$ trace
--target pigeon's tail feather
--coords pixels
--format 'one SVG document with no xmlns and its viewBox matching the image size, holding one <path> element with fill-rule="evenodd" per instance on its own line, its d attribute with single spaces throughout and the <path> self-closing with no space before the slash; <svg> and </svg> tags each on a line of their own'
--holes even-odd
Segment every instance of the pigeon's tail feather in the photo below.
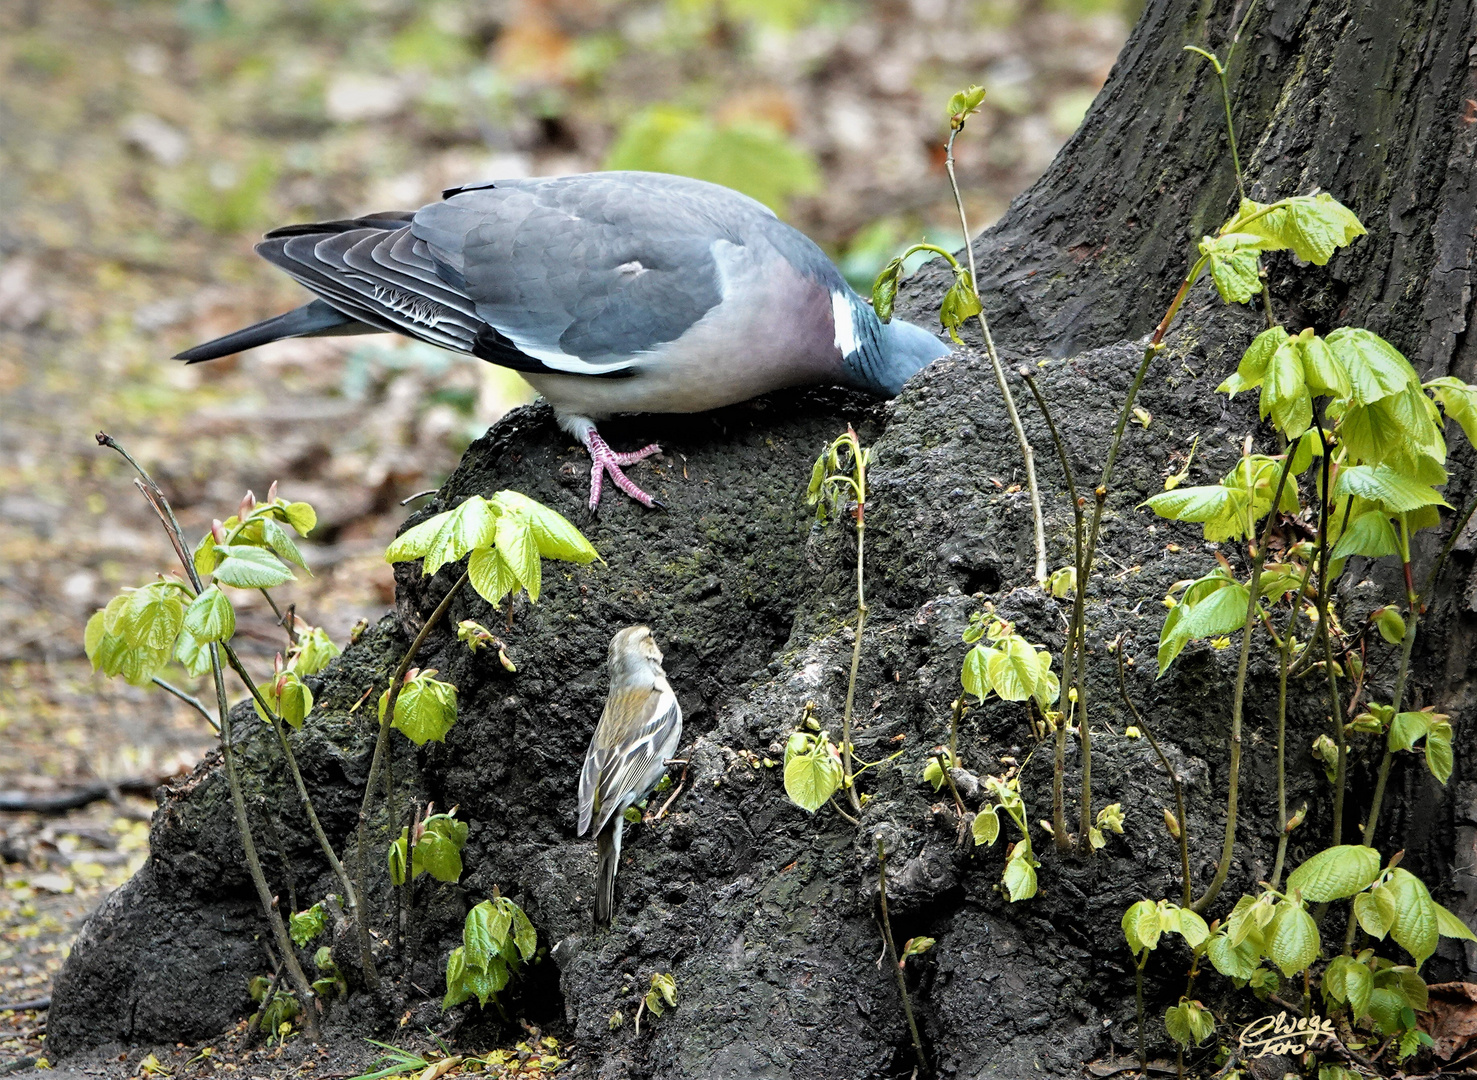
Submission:
<svg viewBox="0 0 1477 1080">
<path fill-rule="evenodd" d="M 285 338 L 379 333 L 383 331 L 344 314 L 322 300 L 314 300 L 306 305 L 179 353 L 174 358 L 191 364 L 219 358 Z"/>
<path fill-rule="evenodd" d="M 607 824 L 597 836 L 597 852 L 598 856 L 594 905 L 594 923 L 597 928 L 610 926 L 614 911 L 614 893 L 620 846 L 618 831 L 623 819 L 617 814 L 613 821 Z"/>
</svg>

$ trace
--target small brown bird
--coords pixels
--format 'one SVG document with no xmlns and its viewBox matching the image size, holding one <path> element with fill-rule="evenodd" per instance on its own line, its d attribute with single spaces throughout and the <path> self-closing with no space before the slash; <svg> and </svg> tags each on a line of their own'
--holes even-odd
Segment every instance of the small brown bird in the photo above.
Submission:
<svg viewBox="0 0 1477 1080">
<path fill-rule="evenodd" d="M 624 823 L 624 811 L 646 798 L 666 771 L 666 761 L 677 752 L 682 732 L 682 712 L 662 667 L 663 656 L 649 628 L 637 625 L 617 631 L 610 644 L 608 658 L 610 685 L 606 704 L 587 751 L 579 786 L 579 836 L 594 832 L 597 841 L 598 861 L 594 916 L 596 926 L 609 926 L 614 908 L 614 886 Z"/>
</svg>

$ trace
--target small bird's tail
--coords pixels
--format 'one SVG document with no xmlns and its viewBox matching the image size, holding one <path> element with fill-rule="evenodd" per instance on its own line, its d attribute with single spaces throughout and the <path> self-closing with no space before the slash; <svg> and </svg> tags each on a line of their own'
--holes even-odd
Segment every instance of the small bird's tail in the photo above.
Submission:
<svg viewBox="0 0 1477 1080">
<path fill-rule="evenodd" d="M 614 911 L 614 890 L 620 850 L 620 835 L 623 819 L 618 813 L 597 836 L 597 851 L 598 855 L 594 907 L 594 922 L 597 929 L 610 926 Z"/>
<path fill-rule="evenodd" d="M 219 358 L 281 339 L 293 337 L 347 335 L 384 332 L 378 328 L 364 323 L 344 314 L 320 299 L 286 313 L 184 351 L 173 358 L 194 364 Z"/>
</svg>

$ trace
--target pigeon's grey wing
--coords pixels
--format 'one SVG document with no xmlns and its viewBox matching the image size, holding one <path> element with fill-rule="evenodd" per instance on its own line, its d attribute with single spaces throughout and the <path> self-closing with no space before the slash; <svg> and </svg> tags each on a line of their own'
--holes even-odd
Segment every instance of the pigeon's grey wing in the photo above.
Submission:
<svg viewBox="0 0 1477 1080">
<path fill-rule="evenodd" d="M 549 371 L 607 376 L 632 367 L 634 357 L 676 339 L 723 300 L 723 284 L 713 249 L 720 244 L 742 245 L 746 226 L 773 218 L 759 203 L 715 185 L 660 174 L 610 173 L 552 179 L 496 182 L 491 186 L 455 190 L 445 202 L 421 209 L 411 230 L 428 244 L 443 279 L 473 299 L 479 316 L 524 354 L 537 358 Z"/>
<path fill-rule="evenodd" d="M 643 688 L 610 695 L 587 754 L 580 785 L 580 836 L 590 827 L 598 833 L 611 816 L 645 797 L 660 777 L 663 753 L 680 733 L 683 713 L 670 687 L 663 682 L 658 688 Z"/>
<path fill-rule="evenodd" d="M 257 247 L 258 252 L 344 313 L 379 329 L 398 332 L 450 349 L 472 353 L 475 340 L 485 328 L 470 299 L 440 278 L 426 244 L 413 236 L 407 222 L 411 215 L 385 215 L 346 221 L 293 226 L 272 231 Z"/>
</svg>

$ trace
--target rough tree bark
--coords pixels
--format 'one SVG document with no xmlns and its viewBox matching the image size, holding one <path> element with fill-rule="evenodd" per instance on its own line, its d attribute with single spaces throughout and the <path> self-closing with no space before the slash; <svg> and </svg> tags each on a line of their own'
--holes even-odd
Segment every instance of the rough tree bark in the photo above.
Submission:
<svg viewBox="0 0 1477 1080">
<path fill-rule="evenodd" d="M 1196 480 L 1222 475 L 1256 416 L 1212 393 L 1260 325 L 1257 311 L 1222 306 L 1202 282 L 1155 363 L 1141 401 L 1154 420 L 1129 432 L 1107 522 L 1102 572 L 1088 595 L 1098 804 L 1123 802 L 1128 828 L 1092 861 L 1060 857 L 1039 840 L 1041 896 L 1012 906 L 999 893 L 1000 849 L 959 849 L 955 816 L 919 780 L 929 749 L 945 737 L 969 615 L 987 599 L 1031 639 L 1061 649 L 1064 608 L 1031 585 L 1031 521 L 1012 443 L 985 366 L 971 348 L 931 367 L 889 405 L 835 393 L 795 393 L 695 418 L 635 418 L 611 438 L 665 443 L 669 454 L 643 478 L 672 508 L 661 516 L 621 504 L 593 522 L 578 512 L 585 464 L 541 406 L 515 413 L 476 444 L 426 513 L 509 486 L 557 507 L 584 526 L 608 564 L 548 575 L 540 605 L 519 610 L 509 641 L 520 671 L 510 676 L 438 631 L 424 659 L 459 685 L 463 715 L 444 746 L 395 745 L 396 782 L 473 822 L 462 885 L 423 887 L 415 954 L 379 998 L 360 991 L 332 1009 L 329 1023 L 368 1029 L 415 1008 L 415 1022 L 442 1023 L 434 996 L 466 907 L 498 887 L 528 909 L 548 950 L 512 1007 L 539 1022 L 566 1025 L 590 1074 L 605 1077 L 906 1077 L 912 1053 L 892 975 L 879 967 L 874 834 L 886 838 L 894 935 L 939 939 L 908 976 L 931 1058 L 941 1072 L 966 1076 L 1076 1074 L 1085 1061 L 1134 1046 L 1132 978 L 1117 919 L 1133 900 L 1179 895 L 1179 857 L 1158 819 L 1171 794 L 1147 745 L 1126 738 L 1105 640 L 1132 632 L 1132 689 L 1186 780 L 1197 891 L 1211 875 L 1222 825 L 1233 654 L 1194 645 L 1162 681 L 1151 678 L 1166 586 L 1214 565 L 1198 530 L 1155 521 L 1138 509 L 1198 433 Z M 1358 212 L 1371 232 L 1322 269 L 1271 258 L 1271 295 L 1288 326 L 1368 325 L 1415 359 L 1423 374 L 1477 379 L 1472 303 L 1477 13 L 1471 0 L 1261 0 L 1232 66 L 1239 140 L 1252 195 L 1264 201 L 1321 186 Z M 1243 4 L 1150 0 L 1098 103 L 1049 171 L 976 246 L 996 340 L 1016 359 L 1054 359 L 1040 374 L 1081 476 L 1093 476 L 1146 332 L 1166 308 L 1196 239 L 1225 218 L 1235 197 L 1213 74 L 1182 45 L 1225 50 Z M 245 1012 L 245 980 L 266 967 L 217 761 L 162 794 L 149 864 L 90 921 L 57 984 L 48 1044 L 59 1054 L 110 1041 L 206 1037 Z M 573 838 L 578 764 L 602 703 L 604 647 L 614 629 L 639 620 L 654 626 L 688 719 L 689 784 L 665 822 L 629 834 L 614 931 L 590 932 L 593 845 Z M 1414 698 L 1452 713 L 1458 732 L 1457 772 L 1444 790 L 1415 768 L 1398 772 L 1379 847 L 1396 850 L 1470 923 L 1477 914 L 1477 814 L 1470 650 L 1477 632 L 1470 538 L 1460 541 L 1422 635 Z M 852 538 L 845 525 L 811 528 L 801 497 L 814 453 L 851 421 L 876 448 L 868 531 L 869 615 L 858 699 L 858 754 L 871 761 L 903 748 L 895 767 L 869 771 L 860 830 L 825 807 L 812 818 L 785 801 L 778 776 L 742 752 L 772 757 L 808 703 L 834 732 L 846 691 Z M 347 843 L 372 741 L 371 709 L 350 713 L 460 571 L 449 567 L 427 583 L 402 567 L 397 608 L 317 682 L 319 711 L 295 739 L 329 834 Z M 1249 688 L 1240 841 L 1218 915 L 1269 871 L 1277 830 L 1271 754 L 1276 678 L 1263 661 Z M 1049 814 L 1050 752 L 1033 753 L 1021 706 L 993 703 L 967 717 L 959 744 L 967 767 L 986 774 L 1017 758 L 1031 820 Z M 246 744 L 258 815 L 272 814 L 301 897 L 333 889 L 264 733 Z M 1298 686 L 1289 714 L 1289 804 L 1310 803 L 1289 866 L 1327 842 L 1330 790 L 1304 751 L 1327 726 L 1320 686 Z M 682 1004 L 637 1034 L 608 1018 L 632 1011 L 654 971 L 674 972 Z M 1070 518 L 1054 463 L 1043 456 L 1055 566 L 1070 561 Z M 1183 990 L 1184 958 L 1171 953 L 1150 963 L 1148 993 L 1156 1015 Z M 1212 973 L 1200 987 L 1228 1025 L 1262 1011 Z M 932 271 L 905 285 L 900 311 L 927 319 L 943 285 Z M 1354 572 L 1342 601 L 1357 617 L 1395 592 Z M 1472 491 L 1472 450 L 1455 435 L 1450 500 L 1459 505 Z M 1470 977 L 1477 959 L 1445 942 L 1427 978 Z M 1363 816 L 1372 764 L 1353 761 L 1349 825 Z M 454 1013 L 463 1041 L 495 1038 L 494 1016 Z M 471 594 L 455 602 L 451 619 L 498 617 Z M 1047 445 L 1039 415 L 1027 415 L 1034 441 Z"/>
</svg>

